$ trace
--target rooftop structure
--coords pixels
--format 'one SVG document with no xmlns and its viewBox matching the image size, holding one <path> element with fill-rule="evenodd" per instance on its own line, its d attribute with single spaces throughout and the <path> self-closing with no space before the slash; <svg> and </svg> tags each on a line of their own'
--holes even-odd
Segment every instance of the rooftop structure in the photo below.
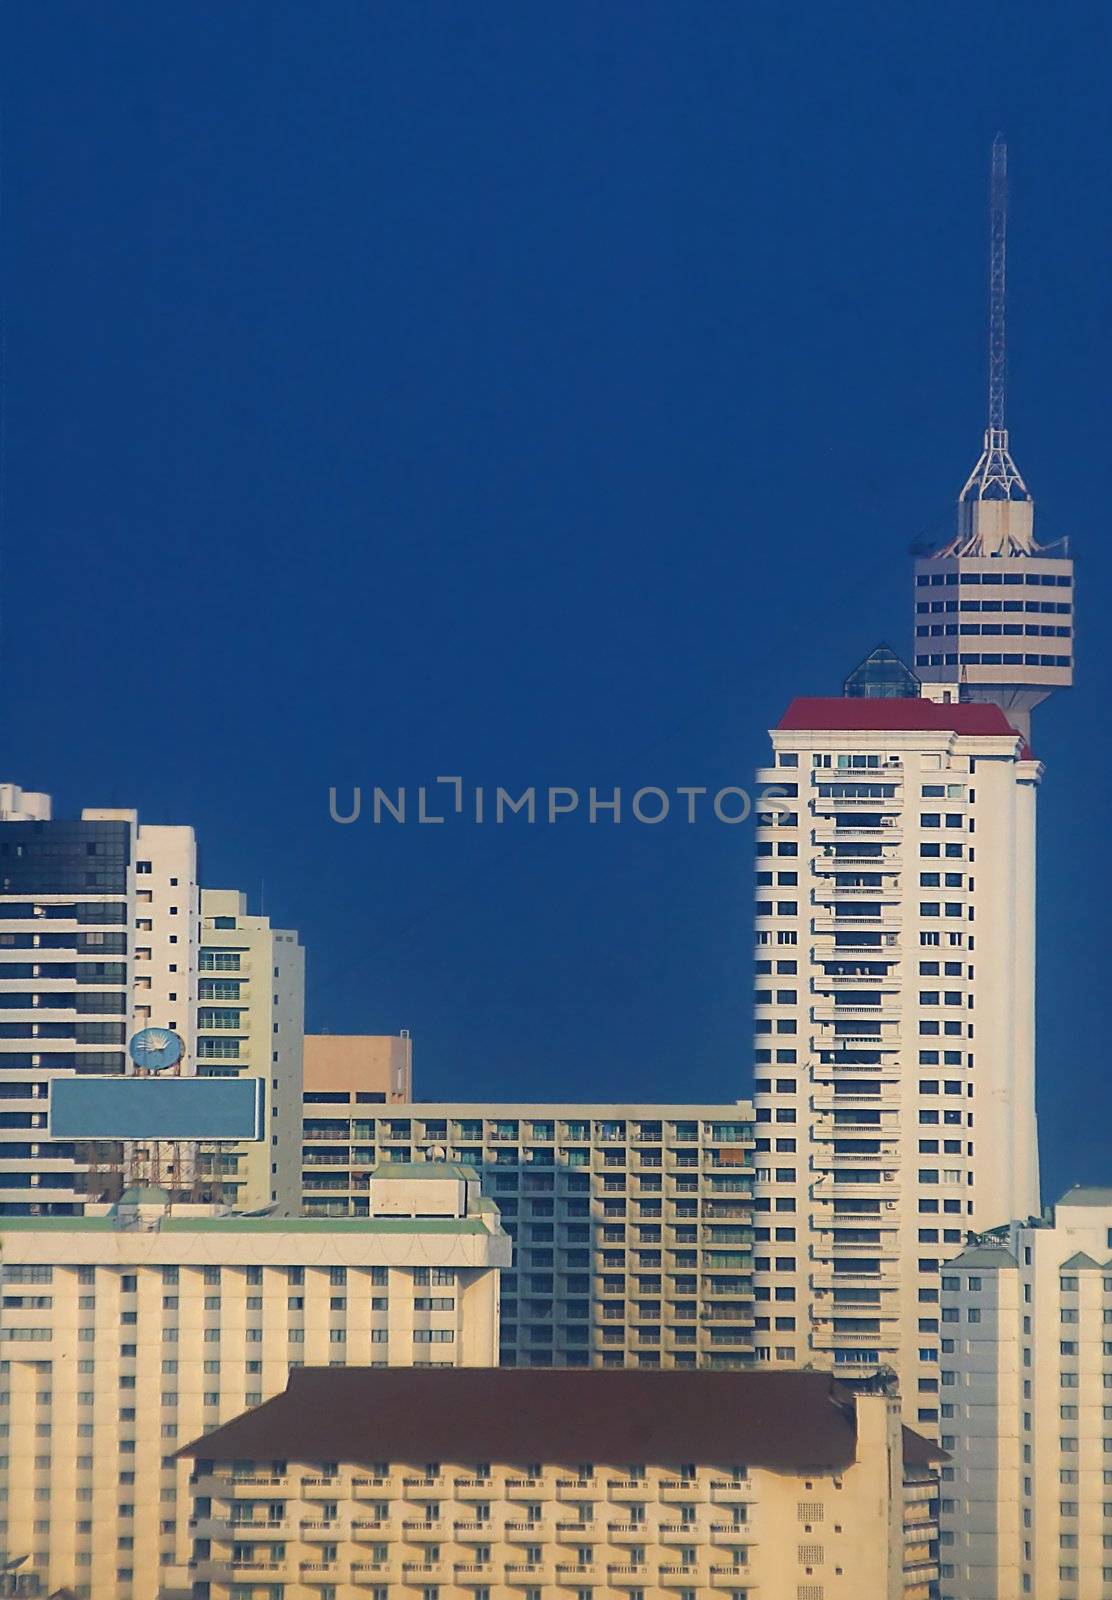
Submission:
<svg viewBox="0 0 1112 1600">
<path fill-rule="evenodd" d="M 369 1600 L 412 1588 L 441 1600 L 474 1600 L 476 1593 L 532 1597 L 568 1592 L 605 1600 L 622 1595 L 812 1595 L 839 1600 L 927 1596 L 935 1568 L 933 1471 L 939 1452 L 900 1426 L 897 1406 L 883 1393 L 856 1398 L 819 1373 L 577 1372 L 550 1371 L 386 1372 L 297 1371 L 284 1394 L 187 1447 L 198 1537 L 191 1570 L 213 1600 L 231 1600 L 238 1561 L 257 1561 L 293 1596 L 309 1595 L 321 1579 Z M 251 1515 L 263 1484 L 270 1528 Z"/>
</svg>

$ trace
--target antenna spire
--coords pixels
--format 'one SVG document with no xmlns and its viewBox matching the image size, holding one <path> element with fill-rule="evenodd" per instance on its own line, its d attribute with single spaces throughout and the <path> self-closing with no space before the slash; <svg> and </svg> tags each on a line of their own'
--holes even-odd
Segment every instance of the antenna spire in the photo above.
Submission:
<svg viewBox="0 0 1112 1600">
<path fill-rule="evenodd" d="M 962 504 L 986 500 L 1031 501 L 1030 493 L 1010 454 L 1005 417 L 1006 364 L 1006 247 L 1007 225 L 1007 145 L 1002 133 L 997 133 L 992 144 L 990 199 L 988 426 L 985 433 L 983 451 L 958 498 Z"/>
<path fill-rule="evenodd" d="M 990 433 L 1001 434 L 1005 429 L 1006 342 L 1006 245 L 1007 223 L 1007 146 L 1002 133 L 997 132 L 993 142 L 992 151 L 990 193 L 990 317 L 989 340 L 989 413 L 988 422 Z"/>
</svg>

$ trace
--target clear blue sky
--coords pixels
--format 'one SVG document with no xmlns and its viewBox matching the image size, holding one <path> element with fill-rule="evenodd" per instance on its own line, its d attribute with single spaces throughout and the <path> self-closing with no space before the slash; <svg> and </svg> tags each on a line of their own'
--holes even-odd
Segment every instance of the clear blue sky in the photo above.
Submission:
<svg viewBox="0 0 1112 1600">
<path fill-rule="evenodd" d="M 835 691 L 845 670 L 879 638 L 910 643 L 909 541 L 945 528 L 984 427 L 984 202 L 991 135 L 1006 130 L 1013 166 L 1011 425 L 1044 538 L 1073 537 L 1081 596 L 1078 688 L 1037 714 L 1036 743 L 1048 766 L 1041 816 L 1040 1084 L 1047 1189 L 1112 1177 L 1108 991 L 1108 488 L 1112 106 L 1107 8 L 571 3 L 88 4 L 52 0 L 3 8 L 3 290 L 7 328 L 2 775 L 55 793 L 60 806 L 136 804 L 146 819 L 196 825 L 207 884 L 241 886 L 307 943 L 313 1028 L 415 1032 L 419 1091 L 427 1097 L 736 1097 L 750 1085 L 750 828 L 334 827 L 325 816 L 328 784 L 415 785 L 449 772 L 483 784 L 746 784 L 791 693 Z"/>
</svg>

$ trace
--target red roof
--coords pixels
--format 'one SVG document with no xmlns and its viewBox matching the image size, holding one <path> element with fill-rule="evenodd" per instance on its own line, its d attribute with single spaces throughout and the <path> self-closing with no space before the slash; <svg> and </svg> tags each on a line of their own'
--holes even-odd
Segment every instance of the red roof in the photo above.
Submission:
<svg viewBox="0 0 1112 1600">
<path fill-rule="evenodd" d="M 1019 737 L 1000 707 L 991 703 L 940 703 L 924 699 L 873 697 L 799 697 L 793 699 L 778 726 L 782 730 L 819 731 L 950 731 L 963 735 L 1002 737 Z"/>
<path fill-rule="evenodd" d="M 183 1448 L 177 1454 L 210 1461 L 382 1462 L 707 1463 L 743 1462 L 776 1471 L 841 1471 L 856 1460 L 856 1422 L 852 1395 L 828 1373 L 801 1371 L 638 1370 L 634 1369 L 380 1368 L 294 1368 L 283 1392 Z M 935 1446 L 905 1429 L 904 1457 L 911 1467 L 947 1457 Z"/>
</svg>

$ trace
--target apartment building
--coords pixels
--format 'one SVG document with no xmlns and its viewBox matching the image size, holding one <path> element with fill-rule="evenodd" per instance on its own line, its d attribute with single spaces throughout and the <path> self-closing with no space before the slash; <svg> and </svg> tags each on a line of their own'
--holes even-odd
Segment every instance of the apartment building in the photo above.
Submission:
<svg viewBox="0 0 1112 1600">
<path fill-rule="evenodd" d="M 1112 1592 L 1112 1188 L 1079 1187 L 1069 1191 L 1043 1219 L 1018 1220 L 981 1238 L 945 1264 L 942 1280 L 942 1441 L 952 1456 L 942 1487 L 942 1594 L 946 1600 L 1105 1600 Z"/>
<path fill-rule="evenodd" d="M 419 1173 L 386 1171 L 373 1178 L 371 1218 L 321 1221 L 238 1215 L 213 1205 L 171 1204 L 164 1190 L 136 1189 L 82 1217 L 6 1217 L 0 1224 L 0 1550 L 28 1557 L 22 1569 L 48 1588 L 70 1586 L 81 1600 L 154 1600 L 155 1595 L 189 1597 L 187 1503 L 179 1501 L 174 1453 L 181 1445 L 282 1391 L 292 1368 L 301 1365 L 487 1364 L 498 1358 L 498 1272 L 510 1262 L 510 1243 L 472 1173 L 431 1163 Z"/>
<path fill-rule="evenodd" d="M 478 1104 L 464 1102 L 382 1107 L 306 1104 L 302 1201 L 306 1215 L 343 1216 L 365 1214 L 370 1174 L 377 1162 L 446 1159 L 466 1162 L 481 1173 L 484 1191 L 495 1199 L 514 1245 L 514 1267 L 503 1276 L 501 1364 L 512 1366 L 736 1366 L 748 1359 L 753 1340 L 751 1190 L 752 1110 L 746 1103 L 674 1105 Z"/>
<path fill-rule="evenodd" d="M 196 1536 L 191 1569 L 196 1600 L 237 1600 L 278 1592 L 287 1600 L 337 1600 L 340 1595 L 382 1600 L 404 1592 L 442 1600 L 538 1599 L 559 1595 L 600 1600 L 788 1597 L 794 1600 L 884 1600 L 928 1594 L 934 1531 L 919 1512 L 906 1527 L 905 1472 L 921 1490 L 936 1451 L 900 1426 L 897 1403 L 882 1394 L 854 1398 L 824 1373 L 596 1372 L 549 1371 L 296 1371 L 284 1394 L 187 1447 Z"/>
<path fill-rule="evenodd" d="M 306 1035 L 304 1043 L 304 1101 L 306 1105 L 406 1103 L 412 1099 L 412 1038 L 404 1029 L 399 1035 Z"/>
<path fill-rule="evenodd" d="M 756 1354 L 770 1366 L 827 1365 L 850 1377 L 891 1367 L 899 1374 L 908 1419 L 933 1428 L 939 1424 L 939 1265 L 960 1248 L 968 1233 L 1037 1212 L 1039 1203 L 1033 1071 L 1035 794 L 1042 768 L 998 706 L 949 700 L 916 698 L 914 675 L 873 661 L 851 680 L 843 698 L 795 700 L 771 734 L 774 764 L 758 773 L 758 783 L 776 791 L 775 810 L 762 810 L 756 831 L 756 1311 L 772 1323 Z"/>
<path fill-rule="evenodd" d="M 300 1177 L 305 983 L 304 952 L 295 931 L 274 929 L 267 916 L 248 914 L 246 897 L 237 891 L 202 890 L 197 1043 L 198 1073 L 203 1076 L 256 1077 L 263 1085 L 267 1139 L 201 1153 L 199 1164 L 201 1178 L 219 1179 L 227 1203 L 245 1211 L 274 1205 L 286 1215 L 297 1215 L 300 1208 Z"/>
<path fill-rule="evenodd" d="M 88 1191 L 98 1193 L 97 1152 L 45 1137 L 50 1080 L 62 1075 L 121 1074 L 127 1070 L 126 1039 L 135 1024 L 170 1027 L 188 1041 L 192 1037 L 196 1008 L 196 847 L 191 828 L 140 825 L 135 811 L 87 808 L 78 820 L 54 819 L 49 797 L 0 785 L 0 1173 L 0 1217 L 24 1215 L 66 1216 L 79 1211 Z M 118 1153 L 101 1151 L 107 1161 Z"/>
</svg>

